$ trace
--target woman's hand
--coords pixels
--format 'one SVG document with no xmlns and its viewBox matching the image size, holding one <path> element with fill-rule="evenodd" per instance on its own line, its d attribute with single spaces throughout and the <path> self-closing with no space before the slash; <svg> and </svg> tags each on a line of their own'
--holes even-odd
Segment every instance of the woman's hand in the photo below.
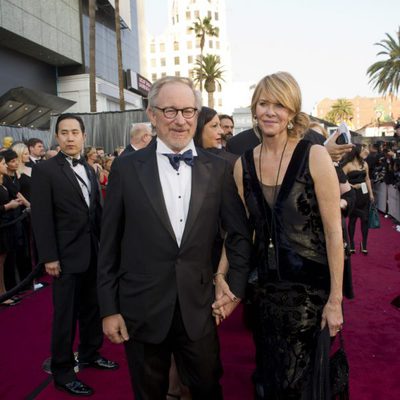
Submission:
<svg viewBox="0 0 400 400">
<path fill-rule="evenodd" d="M 21 204 L 20 200 L 14 199 L 9 202 L 10 203 L 5 204 L 5 210 L 14 209 L 20 206 Z"/>
<path fill-rule="evenodd" d="M 336 335 L 342 328 L 343 324 L 343 320 L 342 307 L 341 300 L 328 298 L 328 301 L 324 307 L 322 315 L 321 326 L 321 330 L 325 328 L 326 324 L 328 324 L 330 335 L 332 337 L 336 336 Z"/>
<path fill-rule="evenodd" d="M 21 204 L 25 206 L 26 208 L 30 208 L 30 202 L 20 193 L 17 194 L 17 199 L 20 203 Z"/>
</svg>

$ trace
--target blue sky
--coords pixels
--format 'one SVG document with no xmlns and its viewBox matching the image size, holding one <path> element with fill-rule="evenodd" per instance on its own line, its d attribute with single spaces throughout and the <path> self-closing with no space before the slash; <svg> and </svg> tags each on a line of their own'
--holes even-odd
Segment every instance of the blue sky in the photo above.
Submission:
<svg viewBox="0 0 400 400">
<path fill-rule="evenodd" d="M 227 26 L 231 49 L 233 76 L 234 81 L 243 81 L 256 82 L 265 75 L 281 70 L 289 71 L 299 82 L 303 95 L 303 111 L 311 112 L 316 103 L 326 97 L 333 98 L 363 96 L 377 96 L 368 83 L 366 73 L 367 67 L 379 59 L 376 55 L 380 49 L 373 44 L 384 38 L 386 32 L 395 37 L 400 25 L 400 0 L 337 0 L 333 1 L 323 0 L 225 0 L 227 11 Z M 167 23 L 167 0 L 144 0 L 148 31 L 153 34 L 162 33 Z"/>
</svg>

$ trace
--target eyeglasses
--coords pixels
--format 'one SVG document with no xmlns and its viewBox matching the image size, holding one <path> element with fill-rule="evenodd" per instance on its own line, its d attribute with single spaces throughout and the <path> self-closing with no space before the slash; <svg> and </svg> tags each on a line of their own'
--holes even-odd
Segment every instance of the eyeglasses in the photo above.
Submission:
<svg viewBox="0 0 400 400">
<path fill-rule="evenodd" d="M 179 111 L 182 113 L 183 118 L 188 119 L 192 118 L 197 112 L 199 110 L 196 108 L 188 107 L 181 109 L 177 109 L 173 107 L 159 108 L 161 107 L 154 106 L 153 108 L 157 109 L 163 112 L 164 117 L 168 119 L 173 119 L 177 116 Z"/>
</svg>

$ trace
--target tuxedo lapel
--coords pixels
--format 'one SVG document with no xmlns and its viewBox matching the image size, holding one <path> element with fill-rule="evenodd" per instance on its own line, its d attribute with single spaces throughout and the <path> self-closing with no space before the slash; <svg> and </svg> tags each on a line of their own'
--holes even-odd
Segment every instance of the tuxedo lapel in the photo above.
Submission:
<svg viewBox="0 0 400 400">
<path fill-rule="evenodd" d="M 203 157 L 201 153 L 199 152 L 197 157 L 195 157 L 194 163 L 192 171 L 192 186 L 191 195 L 188 214 L 183 235 L 182 237 L 181 246 L 182 247 L 191 229 L 197 218 L 204 200 L 210 180 L 211 174 L 211 163 Z"/>
<path fill-rule="evenodd" d="M 176 238 L 168 214 L 163 195 L 158 169 L 156 157 L 155 146 L 150 145 L 146 149 L 141 151 L 142 157 L 134 160 L 138 173 L 139 179 L 149 200 L 150 203 L 154 209 L 164 226 L 176 241 Z"/>
<path fill-rule="evenodd" d="M 60 165 L 62 171 L 66 176 L 68 180 L 76 191 L 78 192 L 78 194 L 86 206 L 87 206 L 87 204 L 83 195 L 83 194 L 76 177 L 74 176 L 74 172 L 70 165 L 63 155 L 61 154 L 57 155 L 58 159 L 59 160 L 57 160 Z"/>
</svg>

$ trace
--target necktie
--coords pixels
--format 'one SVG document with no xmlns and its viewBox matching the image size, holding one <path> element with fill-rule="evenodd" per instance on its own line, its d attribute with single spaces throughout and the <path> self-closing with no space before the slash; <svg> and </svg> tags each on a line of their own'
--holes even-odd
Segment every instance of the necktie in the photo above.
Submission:
<svg viewBox="0 0 400 400">
<path fill-rule="evenodd" d="M 179 170 L 180 161 L 186 162 L 185 163 L 190 166 L 193 166 L 194 162 L 193 154 L 191 149 L 188 150 L 181 154 L 177 153 L 164 153 L 163 155 L 167 156 L 171 165 L 175 170 Z"/>
</svg>

